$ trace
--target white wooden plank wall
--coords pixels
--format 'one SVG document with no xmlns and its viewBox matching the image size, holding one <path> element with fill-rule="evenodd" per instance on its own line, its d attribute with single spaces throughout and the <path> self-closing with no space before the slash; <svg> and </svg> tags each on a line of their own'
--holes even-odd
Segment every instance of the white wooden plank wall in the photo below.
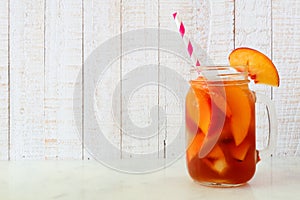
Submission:
<svg viewBox="0 0 300 200">
<path fill-rule="evenodd" d="M 84 59 L 86 60 L 93 51 L 102 44 L 106 42 L 113 37 L 115 37 L 121 33 L 121 26 L 120 22 L 121 18 L 121 1 L 117 0 L 90 0 L 90 1 L 83 1 L 84 15 Z M 119 124 L 113 118 L 111 115 L 112 110 L 111 99 L 114 89 L 119 82 L 120 78 L 120 57 L 105 71 L 95 91 L 97 109 L 96 110 L 99 126 L 101 126 L 102 132 L 115 148 L 121 149 L 121 132 L 119 129 Z M 98 144 L 94 144 L 92 135 L 97 134 L 97 130 L 95 126 L 88 121 L 84 119 L 84 132 L 88 134 L 85 138 L 85 144 L 92 147 L 85 148 L 87 149 L 84 153 L 84 159 L 91 159 L 93 158 L 91 154 L 95 153 L 93 149 Z M 112 155 L 111 151 L 109 155 L 103 148 L 99 147 L 100 148 L 96 153 L 100 151 L 100 156 L 106 156 L 115 159 L 121 157 L 121 151 Z M 84 67 L 84 79 L 89 79 L 93 77 L 94 71 L 89 68 Z M 85 113 L 89 113 L 89 107 L 84 106 Z M 85 92 L 88 88 L 85 85 Z M 118 105 L 113 105 L 120 107 L 120 102 Z M 96 62 L 94 66 L 97 66 Z"/>
<path fill-rule="evenodd" d="M 44 101 L 44 117 L 45 119 L 44 132 L 45 142 L 41 145 L 45 150 L 45 159 L 78 159 L 82 158 L 82 146 L 78 134 L 82 134 L 81 127 L 76 126 L 73 115 L 73 106 L 76 112 L 82 112 L 82 107 L 77 105 L 73 105 L 73 92 L 75 86 L 81 88 L 82 80 L 77 78 L 82 66 L 82 4 L 81 0 L 45 0 L 45 41 L 44 45 L 45 49 L 44 79 L 44 90 L 45 94 Z M 76 99 L 78 103 L 82 99 Z"/>
<path fill-rule="evenodd" d="M 75 86 L 81 88 L 82 97 L 87 89 L 83 83 L 94 74 L 92 69 L 85 70 L 84 61 L 97 47 L 114 36 L 141 28 L 161 28 L 177 31 L 171 15 L 175 11 L 179 12 L 185 24 L 187 33 L 197 43 L 196 48 L 205 50 L 199 54 L 204 63 L 226 63 L 228 55 L 233 48 L 247 46 L 260 50 L 273 59 L 278 69 L 281 79 L 280 87 L 272 89 L 265 86 L 250 85 L 252 88 L 273 98 L 276 105 L 278 120 L 278 138 L 276 156 L 300 156 L 300 108 L 299 104 L 300 94 L 300 5 L 298 0 L 267 0 L 263 1 L 233 0 L 176 0 L 171 2 L 166 0 L 144 1 L 132 0 L 128 1 L 122 0 L 74 0 L 3 0 L 0 4 L 0 160 L 88 159 L 92 157 L 89 152 L 84 150 L 80 139 L 83 133 L 96 134 L 97 130 L 91 126 L 82 118 L 76 126 L 73 111 L 73 91 Z M 121 124 L 127 123 L 126 112 L 137 126 L 145 127 L 151 124 L 150 109 L 157 104 L 163 107 L 168 115 L 166 126 L 157 136 L 141 141 L 132 139 L 118 129 L 118 122 L 111 117 L 111 107 L 107 106 L 115 87 L 120 81 L 124 90 L 129 82 L 120 78 L 140 66 L 151 64 L 158 66 L 170 66 L 179 73 L 184 74 L 189 64 L 180 58 L 162 51 L 133 51 L 118 58 L 103 75 L 97 86 L 95 93 L 97 118 L 101 128 L 113 145 L 120 149 L 113 158 L 130 158 L 139 153 L 161 150 L 167 144 L 165 153 L 154 155 L 154 158 L 172 157 L 172 149 L 168 149 L 168 143 L 174 136 L 181 118 L 176 117 L 180 110 L 173 109 L 178 102 L 166 88 L 149 86 L 141 88 L 134 93 L 128 106 L 124 105 L 124 95 L 120 94 L 120 109 Z M 258 111 L 258 146 L 265 146 L 267 126 L 265 111 Z M 80 104 L 75 106 L 75 112 L 82 113 L 86 108 Z M 80 98 L 75 100 L 85 106 L 84 98 Z M 99 146 L 99 151 L 109 155 L 107 151 Z M 126 41 L 120 41 L 120 45 L 126 45 Z M 262 110 L 263 106 L 258 106 L 258 110 Z M 207 53 L 209 60 L 204 59 Z M 159 80 L 162 84 L 167 80 Z M 159 112 L 155 117 L 159 118 Z"/>
<path fill-rule="evenodd" d="M 226 64 L 229 53 L 233 50 L 234 46 L 234 14 L 233 16 L 234 10 L 234 1 L 230 0 L 211 0 L 210 3 L 211 14 L 210 17 L 211 20 L 210 25 L 210 32 L 208 48 L 208 54 L 209 56 L 215 64 Z"/>
<path fill-rule="evenodd" d="M 44 9 L 45 1 L 15 0 L 11 0 L 9 12 L 10 18 L 10 62 L 10 123 L 10 157 L 12 160 L 29 159 L 44 159 L 44 153 L 45 149 L 44 142 L 45 138 L 44 131 L 44 80 L 45 80 L 44 73 Z"/>
<path fill-rule="evenodd" d="M 9 57 L 8 48 L 8 34 L 9 14 L 8 8 L 9 6 L 8 1 L 1 1 L 0 6 L 0 160 L 7 160 L 9 156 L 8 153 L 9 125 L 9 89 L 8 84 L 9 80 L 8 67 L 8 55 Z"/>
<path fill-rule="evenodd" d="M 299 129 L 300 123 L 300 116 L 299 112 L 300 104 L 300 78 L 299 74 L 300 58 L 300 3 L 296 0 L 283 1 L 277 0 L 273 0 L 272 3 L 273 27 L 272 26 L 273 36 L 272 40 L 273 48 L 273 58 L 279 69 L 279 73 L 281 76 L 281 85 L 278 89 L 274 89 L 273 94 L 278 114 L 278 133 L 279 133 L 277 149 L 277 154 L 282 156 L 299 155 L 300 151 L 300 133 Z"/>
<path fill-rule="evenodd" d="M 133 136 L 139 136 L 133 133 L 134 127 L 128 126 L 131 120 L 137 128 L 143 128 L 147 129 L 151 124 L 152 120 L 151 117 L 158 118 L 158 113 L 156 112 L 154 116 L 150 116 L 150 109 L 154 106 L 158 104 L 158 90 L 157 86 L 150 84 L 141 87 L 137 85 L 135 91 L 128 90 L 131 86 L 133 82 L 130 78 L 126 78 L 128 73 L 136 71 L 138 67 L 142 67 L 151 64 L 157 67 L 158 61 L 158 52 L 156 51 L 143 49 L 133 52 L 125 52 L 130 43 L 122 41 L 122 52 L 125 53 L 122 57 L 122 69 L 121 73 L 122 77 L 122 107 L 121 115 L 123 128 L 122 141 L 122 158 L 128 158 L 136 156 L 138 157 L 142 154 L 146 154 L 152 152 L 156 152 L 159 147 L 158 137 L 155 133 L 151 133 L 148 135 L 144 135 L 144 138 L 138 138 Z M 138 29 L 147 28 L 158 28 L 158 0 L 149 1 L 131 0 L 124 0 L 122 3 L 121 21 L 122 27 L 122 33 L 124 33 Z M 126 92 L 132 92 L 128 101 L 128 105 L 125 104 Z M 139 41 L 142 48 L 144 43 L 148 42 L 146 41 Z M 155 132 L 158 127 L 154 127 Z M 158 155 L 153 154 L 154 158 Z M 133 40 L 132 43 L 138 43 Z"/>
</svg>

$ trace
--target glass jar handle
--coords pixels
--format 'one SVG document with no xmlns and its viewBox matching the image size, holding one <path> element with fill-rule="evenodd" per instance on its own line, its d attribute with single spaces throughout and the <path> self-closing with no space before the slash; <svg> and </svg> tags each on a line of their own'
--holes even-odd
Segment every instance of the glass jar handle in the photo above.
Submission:
<svg viewBox="0 0 300 200">
<path fill-rule="evenodd" d="M 277 118 L 276 113 L 275 106 L 271 99 L 268 97 L 264 95 L 256 93 L 254 93 L 256 98 L 256 102 L 258 102 L 264 104 L 266 107 L 268 119 L 269 127 L 268 142 L 266 148 L 259 151 L 261 157 L 267 158 L 273 156 L 275 147 L 276 147 L 277 137 L 277 126 L 278 126 L 277 122 Z"/>
</svg>

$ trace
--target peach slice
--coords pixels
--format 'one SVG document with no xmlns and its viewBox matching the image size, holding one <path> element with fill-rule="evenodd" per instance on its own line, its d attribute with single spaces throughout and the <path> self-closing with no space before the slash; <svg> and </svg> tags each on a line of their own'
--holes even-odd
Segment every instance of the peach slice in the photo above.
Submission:
<svg viewBox="0 0 300 200">
<path fill-rule="evenodd" d="M 209 158 L 216 159 L 224 157 L 224 154 L 220 146 L 219 145 L 215 145 L 213 149 L 211 150 L 207 156 Z"/>
<path fill-rule="evenodd" d="M 197 132 L 199 128 L 198 129 L 198 124 L 195 123 L 199 121 L 197 120 L 195 120 L 195 116 L 194 117 L 191 117 L 188 111 L 187 104 L 186 107 L 185 112 L 186 110 L 185 117 L 185 123 L 186 131 L 188 135 L 189 138 L 192 137 L 190 138 L 194 137 Z M 193 114 L 196 115 L 197 114 L 197 115 L 196 118 L 198 118 L 198 116 L 197 112 L 196 114 Z M 190 141 L 189 139 L 188 141 Z"/>
<path fill-rule="evenodd" d="M 195 91 L 201 90 L 205 92 L 206 93 L 208 98 L 210 98 L 209 101 L 212 100 L 212 104 L 213 102 L 222 112 L 226 114 L 227 118 L 231 116 L 231 112 L 230 108 L 226 103 L 226 98 L 225 91 L 223 87 L 214 86 L 209 84 L 208 85 L 204 77 L 198 77 L 197 80 L 193 81 L 190 82 L 192 87 Z"/>
<path fill-rule="evenodd" d="M 249 98 L 246 93 L 242 88 L 233 86 L 228 86 L 230 87 L 226 87 L 227 101 L 227 102 L 231 109 L 232 115 L 230 119 L 230 122 L 232 133 L 236 146 L 240 145 L 243 141 L 247 135 L 251 120 L 251 106 Z"/>
<path fill-rule="evenodd" d="M 225 120 L 226 120 L 226 114 L 218 110 L 215 109 L 217 108 L 212 108 L 211 114 L 212 112 L 211 120 L 211 124 L 210 122 L 209 128 L 200 151 L 199 153 L 199 157 L 202 158 L 206 157 L 206 156 L 214 147 L 218 141 L 221 135 L 224 125 Z"/>
<path fill-rule="evenodd" d="M 205 163 L 213 170 L 219 173 L 220 174 L 227 168 L 227 164 L 224 153 L 223 152 L 220 146 L 216 145 L 215 145 L 211 152 L 206 156 L 208 157 L 204 159 Z"/>
<path fill-rule="evenodd" d="M 214 104 L 224 113 L 225 113 L 227 117 L 230 117 L 232 114 L 231 110 L 227 103 L 226 102 L 226 96 L 224 87 L 213 86 L 209 86 L 210 95 Z"/>
<path fill-rule="evenodd" d="M 220 136 L 220 140 L 224 142 L 225 141 L 229 141 L 233 140 L 233 136 L 232 134 L 231 127 L 230 118 L 226 118 L 224 122 L 223 129 L 222 127 L 222 132 Z"/>
<path fill-rule="evenodd" d="M 194 121 L 205 134 L 207 134 L 210 126 L 212 114 L 212 110 L 217 111 L 211 107 L 215 106 L 223 113 L 225 113 L 227 117 L 231 117 L 232 113 L 230 108 L 226 102 L 225 90 L 221 88 L 210 86 L 204 85 L 207 83 L 197 83 L 197 81 L 193 82 L 192 80 L 191 84 L 191 88 L 188 93 L 186 99 L 186 108 L 187 112 Z"/>
<path fill-rule="evenodd" d="M 229 106 L 227 105 L 225 95 L 225 90 L 222 92 L 220 88 L 209 86 L 204 82 L 206 81 L 199 79 L 201 80 L 191 81 L 191 88 L 188 93 L 186 99 L 186 120 L 187 128 L 190 127 L 195 133 L 195 127 L 190 125 L 197 124 L 199 128 L 204 134 L 206 136 L 199 152 L 199 157 L 202 158 L 206 156 L 211 150 L 216 143 L 221 133 L 224 123 L 226 116 L 231 117 L 232 113 Z"/>
<path fill-rule="evenodd" d="M 198 125 L 201 130 L 206 134 L 208 131 L 211 117 L 210 106 L 211 108 L 210 102 L 209 95 L 203 90 L 199 88 L 193 87 L 193 84 L 192 87 L 188 92 L 187 96 L 186 97 L 186 114 L 189 115 L 193 122 Z"/>
<path fill-rule="evenodd" d="M 234 145 L 236 144 L 231 143 L 228 148 L 229 148 L 229 153 L 230 151 L 231 156 L 237 160 L 242 161 L 244 160 L 248 152 L 250 145 L 251 145 L 249 141 L 246 141 L 244 142 L 238 146 Z"/>
<path fill-rule="evenodd" d="M 196 156 L 198 156 L 198 154 L 204 140 L 205 136 L 202 132 L 198 132 L 192 140 L 189 145 L 186 152 L 187 156 L 187 159 L 189 163 L 191 160 L 192 159 Z"/>
<path fill-rule="evenodd" d="M 250 78 L 254 80 L 255 83 L 271 85 L 272 86 L 279 86 L 279 76 L 276 68 L 272 61 L 265 55 L 262 53 L 256 50 L 250 48 L 242 47 L 234 50 L 233 50 L 229 56 L 229 61 L 231 66 L 235 67 L 238 71 L 239 70 L 241 69 L 237 66 L 246 66 L 248 67 L 248 71 Z"/>
<path fill-rule="evenodd" d="M 227 114 L 230 117 L 232 113 L 229 107 L 226 102 L 225 96 L 221 95 L 227 91 L 224 90 L 222 94 L 219 88 L 210 86 L 208 87 L 206 83 L 201 80 L 191 81 L 191 88 L 188 93 L 186 99 L 186 119 L 191 118 L 198 126 L 205 135 L 204 141 L 199 153 L 199 157 L 202 158 L 206 156 L 211 150 L 216 143 L 221 133 L 224 122 Z M 211 102 L 211 98 L 213 99 Z"/>
</svg>

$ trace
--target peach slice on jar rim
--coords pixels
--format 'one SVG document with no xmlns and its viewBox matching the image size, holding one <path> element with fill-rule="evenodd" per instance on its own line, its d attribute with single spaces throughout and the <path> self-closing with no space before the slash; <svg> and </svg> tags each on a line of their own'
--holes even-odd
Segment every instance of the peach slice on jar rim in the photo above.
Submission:
<svg viewBox="0 0 300 200">
<path fill-rule="evenodd" d="M 248 70 L 249 76 L 255 83 L 261 84 L 265 84 L 278 87 L 280 82 L 278 72 L 275 66 L 271 60 L 267 56 L 260 52 L 256 50 L 249 48 L 245 47 L 241 47 L 234 50 L 230 53 L 229 58 L 230 65 L 234 67 L 239 71 L 242 70 L 237 66 L 247 66 Z"/>
</svg>

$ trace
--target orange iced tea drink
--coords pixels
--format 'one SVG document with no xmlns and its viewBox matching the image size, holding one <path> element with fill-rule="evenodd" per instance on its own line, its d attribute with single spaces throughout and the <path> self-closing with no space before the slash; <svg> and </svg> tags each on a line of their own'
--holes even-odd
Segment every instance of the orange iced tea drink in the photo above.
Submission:
<svg viewBox="0 0 300 200">
<path fill-rule="evenodd" d="M 239 73 L 230 73 L 224 76 L 220 75 L 218 79 L 214 80 L 208 80 L 201 76 L 190 81 L 190 88 L 186 97 L 186 135 L 187 139 L 186 158 L 188 171 L 192 179 L 205 185 L 226 186 L 235 186 L 245 183 L 251 179 L 254 175 L 257 161 L 255 138 L 255 95 L 249 88 L 247 74 Z"/>
</svg>

